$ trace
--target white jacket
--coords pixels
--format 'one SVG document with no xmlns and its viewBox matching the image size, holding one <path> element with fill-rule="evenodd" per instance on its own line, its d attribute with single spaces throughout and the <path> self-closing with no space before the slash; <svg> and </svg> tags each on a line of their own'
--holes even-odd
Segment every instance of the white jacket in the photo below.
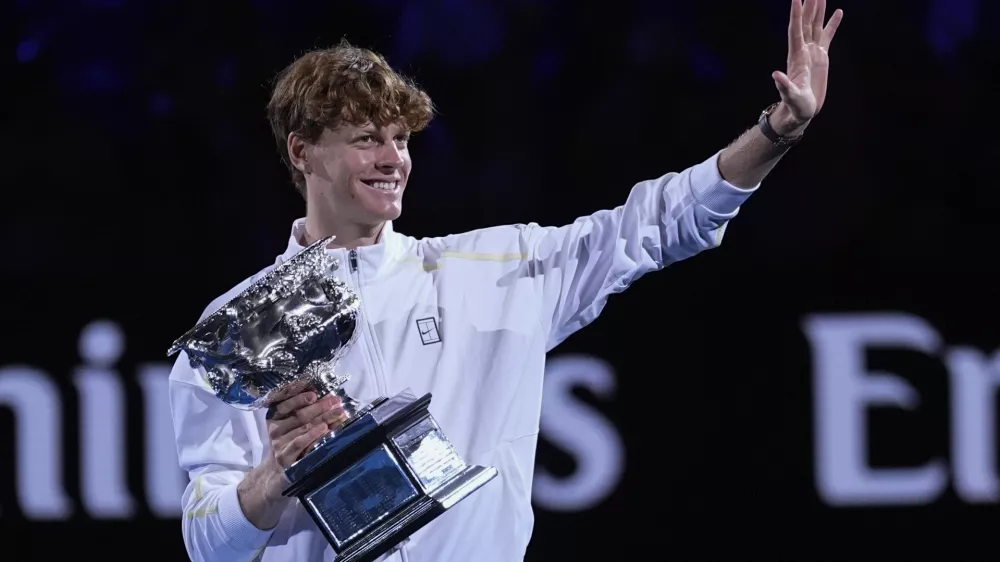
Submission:
<svg viewBox="0 0 1000 562">
<path fill-rule="evenodd" d="M 598 316 L 610 295 L 621 292 L 640 276 L 720 244 L 726 226 L 756 187 L 741 190 L 721 179 L 716 155 L 686 170 L 636 184 L 622 207 L 597 212 L 563 227 L 543 227 L 536 224 L 500 226 L 445 237 L 418 239 L 397 233 L 387 224 L 378 243 L 355 250 L 333 249 L 342 266 L 335 272 L 359 293 L 362 303 L 362 336 L 338 367 L 352 376 L 345 390 L 361 402 L 411 389 L 416 394 L 433 393 L 430 411 L 467 463 L 497 467 L 500 476 L 418 532 L 388 559 L 399 562 L 510 562 L 523 559 L 532 531 L 531 487 L 539 425 L 544 366 L 547 352 Z M 183 496 L 183 540 L 193 561 L 302 561 L 333 560 L 334 553 L 299 503 L 286 510 L 274 530 L 258 530 L 244 517 L 235 491 L 242 476 L 269 455 L 264 411 L 244 412 L 217 400 L 182 352 L 170 374 L 170 399 L 180 463 L 192 478 Z M 277 263 L 299 251 L 304 220 L 295 221 L 287 249 Z M 211 313 L 267 270 L 270 266 L 213 301 L 204 313 Z"/>
</svg>

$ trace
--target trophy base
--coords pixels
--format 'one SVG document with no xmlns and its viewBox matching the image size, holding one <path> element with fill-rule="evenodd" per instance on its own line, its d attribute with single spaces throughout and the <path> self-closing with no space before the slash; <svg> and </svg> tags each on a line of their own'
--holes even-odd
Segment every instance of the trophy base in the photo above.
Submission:
<svg viewBox="0 0 1000 562">
<path fill-rule="evenodd" d="M 380 398 L 366 406 L 367 410 L 353 418 L 285 471 L 291 483 L 283 495 L 298 498 L 336 552 L 338 562 L 370 562 L 390 551 L 413 534 L 497 476 L 496 468 L 466 464 L 458 455 L 429 412 L 430 394 L 417 398 L 407 391 L 390 398 Z"/>
<path fill-rule="evenodd" d="M 406 509 L 386 520 L 339 553 L 337 557 L 337 562 L 371 562 L 399 545 L 415 532 L 433 520 L 497 475 L 496 469 L 491 467 L 468 466 L 447 485 L 419 499 Z"/>
</svg>

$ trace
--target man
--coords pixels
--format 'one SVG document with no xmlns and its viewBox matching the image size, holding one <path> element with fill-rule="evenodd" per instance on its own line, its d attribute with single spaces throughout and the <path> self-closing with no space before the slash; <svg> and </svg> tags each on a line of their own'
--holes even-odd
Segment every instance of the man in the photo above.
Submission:
<svg viewBox="0 0 1000 562">
<path fill-rule="evenodd" d="M 345 45 L 304 55 L 280 74 L 269 107 L 270 121 L 293 180 L 306 200 L 306 217 L 295 222 L 281 262 L 322 236 L 337 236 L 329 249 L 344 265 L 334 273 L 358 292 L 362 302 L 361 337 L 339 366 L 352 375 L 346 392 L 361 402 L 411 389 L 415 394 L 433 393 L 432 412 L 466 462 L 498 468 L 500 476 L 414 535 L 387 558 L 412 562 L 514 561 L 522 559 L 533 528 L 530 492 L 540 414 L 545 353 L 598 316 L 610 295 L 624 290 L 639 276 L 719 245 L 726 225 L 822 107 L 827 89 L 828 47 L 844 14 L 837 9 L 824 27 L 825 0 L 792 0 L 787 71 L 772 73 L 781 101 L 764 112 L 760 122 L 723 150 L 689 169 L 635 184 L 622 206 L 581 218 L 567 226 L 510 225 L 439 238 L 417 239 L 393 231 L 411 171 L 407 140 L 432 120 L 431 99 L 372 52 Z M 305 448 L 345 416 L 333 397 L 317 401 L 311 391 L 295 395 L 272 407 L 269 413 L 240 411 L 218 401 L 182 353 L 170 376 L 170 395 L 180 462 L 192 479 L 184 494 L 183 538 L 194 561 L 330 560 L 334 553 L 301 505 L 280 495 L 287 484 L 283 472 Z M 271 268 L 267 268 L 209 304 L 206 316 Z"/>
</svg>

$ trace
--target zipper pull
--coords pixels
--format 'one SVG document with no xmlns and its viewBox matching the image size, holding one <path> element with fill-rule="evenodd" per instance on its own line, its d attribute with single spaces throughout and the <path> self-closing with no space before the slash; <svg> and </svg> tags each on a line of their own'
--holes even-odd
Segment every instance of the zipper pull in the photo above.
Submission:
<svg viewBox="0 0 1000 562">
<path fill-rule="evenodd" d="M 357 253 L 356 249 L 351 249 L 349 252 L 349 258 L 350 268 L 352 272 L 356 272 L 358 267 L 357 266 Z"/>
</svg>

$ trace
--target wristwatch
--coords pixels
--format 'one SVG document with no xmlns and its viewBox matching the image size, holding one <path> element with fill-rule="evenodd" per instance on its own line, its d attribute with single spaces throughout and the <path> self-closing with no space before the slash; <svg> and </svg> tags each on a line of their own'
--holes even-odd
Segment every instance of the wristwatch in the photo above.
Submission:
<svg viewBox="0 0 1000 562">
<path fill-rule="evenodd" d="M 799 142 L 803 135 L 801 134 L 794 137 L 784 137 L 778 134 L 771 126 L 769 122 L 769 117 L 780 102 L 776 102 L 764 109 L 759 117 L 758 124 L 763 134 L 776 146 L 782 148 L 789 147 Z"/>
</svg>

